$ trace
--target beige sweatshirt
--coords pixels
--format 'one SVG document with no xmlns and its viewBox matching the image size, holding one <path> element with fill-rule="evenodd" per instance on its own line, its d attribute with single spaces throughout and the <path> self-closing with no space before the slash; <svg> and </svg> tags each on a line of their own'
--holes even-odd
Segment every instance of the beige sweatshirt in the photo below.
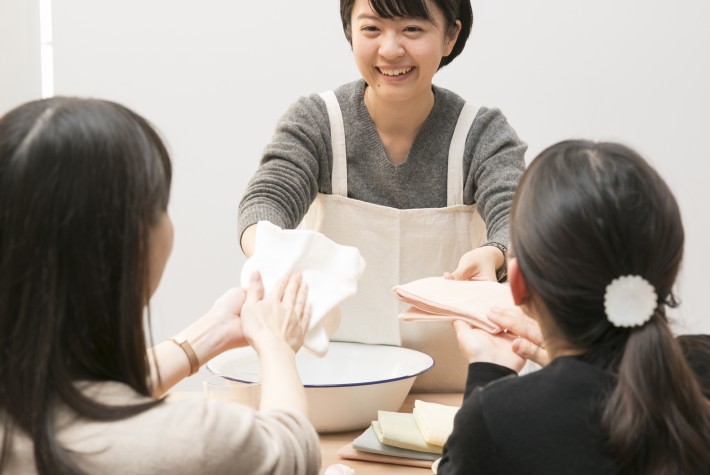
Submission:
<svg viewBox="0 0 710 475">
<path fill-rule="evenodd" d="M 58 417 L 59 440 L 63 446 L 72 450 L 80 467 L 90 474 L 205 474 L 317 474 L 320 466 L 320 451 L 318 435 L 304 415 L 283 411 L 256 412 L 245 406 L 226 404 L 196 396 L 178 400 L 167 399 L 159 405 L 133 417 L 113 422 L 96 421 L 79 418 L 66 409 L 60 409 Z M 15 428 L 10 458 L 6 462 L 4 473 L 36 474 L 32 442 L 25 434 Z M 92 383 L 87 390 L 94 398 L 104 403 L 119 405 L 132 404 L 147 401 L 126 385 L 113 382 Z"/>
</svg>

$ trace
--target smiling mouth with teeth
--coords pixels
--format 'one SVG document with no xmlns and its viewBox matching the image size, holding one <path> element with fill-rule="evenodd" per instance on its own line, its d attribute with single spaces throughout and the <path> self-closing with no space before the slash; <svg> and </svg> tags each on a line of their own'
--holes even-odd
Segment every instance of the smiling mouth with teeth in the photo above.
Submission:
<svg viewBox="0 0 710 475">
<path fill-rule="evenodd" d="M 386 76 L 399 76 L 408 73 L 414 69 L 413 67 L 405 67 L 407 68 L 391 69 L 386 69 L 376 68 L 380 73 Z"/>
</svg>

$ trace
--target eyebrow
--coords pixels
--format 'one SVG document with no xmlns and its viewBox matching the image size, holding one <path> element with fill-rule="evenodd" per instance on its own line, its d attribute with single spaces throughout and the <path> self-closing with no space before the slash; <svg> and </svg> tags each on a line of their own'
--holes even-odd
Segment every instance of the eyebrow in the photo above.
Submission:
<svg viewBox="0 0 710 475">
<path fill-rule="evenodd" d="M 355 21 L 363 20 L 378 21 L 384 21 L 387 20 L 377 15 L 366 13 L 362 13 L 355 18 Z M 404 19 L 409 18 L 413 18 L 417 20 L 425 21 L 433 25 L 439 27 L 432 19 L 413 17 L 395 17 L 391 20 L 395 20 L 398 18 L 402 18 Z"/>
<path fill-rule="evenodd" d="M 356 20 L 363 20 L 361 19 L 370 20 L 382 20 L 382 18 L 376 15 L 374 15 L 366 13 L 362 13 L 356 17 Z"/>
</svg>

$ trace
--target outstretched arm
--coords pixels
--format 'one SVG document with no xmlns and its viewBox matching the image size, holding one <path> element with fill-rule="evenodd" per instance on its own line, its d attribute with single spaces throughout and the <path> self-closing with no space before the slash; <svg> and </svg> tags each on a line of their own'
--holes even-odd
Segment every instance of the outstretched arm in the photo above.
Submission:
<svg viewBox="0 0 710 475">
<path fill-rule="evenodd" d="M 270 144 L 265 147 L 258 169 L 250 181 L 240 202 L 238 216 L 238 238 L 246 255 L 250 256 L 253 252 L 253 237 L 247 234 L 249 228 L 262 220 L 268 221 L 284 229 L 293 229 L 299 224 L 322 186 L 330 189 L 330 173 L 321 173 L 322 170 L 330 170 L 330 148 L 329 123 L 324 101 L 315 95 L 303 98 L 291 106 L 279 121 Z"/>
</svg>

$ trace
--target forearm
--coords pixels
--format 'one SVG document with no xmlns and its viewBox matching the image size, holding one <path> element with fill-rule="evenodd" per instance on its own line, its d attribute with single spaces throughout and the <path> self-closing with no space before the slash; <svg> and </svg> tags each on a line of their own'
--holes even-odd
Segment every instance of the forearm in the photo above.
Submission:
<svg viewBox="0 0 710 475">
<path fill-rule="evenodd" d="M 153 392 L 153 397 L 160 397 L 175 385 L 190 375 L 191 363 L 186 353 L 178 344 L 171 340 L 167 340 L 147 350 L 148 354 Z M 209 313 L 205 315 L 178 334 L 185 338 L 194 351 L 201 366 L 211 359 L 231 347 L 227 337 L 229 331 L 220 329 L 220 325 Z"/>
<path fill-rule="evenodd" d="M 260 345 L 258 351 L 260 360 L 261 378 L 261 397 L 260 410 L 265 411 L 272 409 L 292 410 L 307 415 L 308 409 L 304 388 L 297 371 L 294 351 L 283 341 L 272 340 Z"/>
<path fill-rule="evenodd" d="M 329 168 L 329 156 L 330 144 L 324 132 L 328 130 L 329 124 L 324 104 L 313 98 L 305 98 L 294 104 L 280 120 L 271 142 L 265 149 L 258 169 L 250 181 L 239 205 L 238 234 L 241 242 L 245 230 L 261 220 L 267 220 L 285 229 L 295 228 L 299 224 L 319 190 L 320 170 Z"/>
<path fill-rule="evenodd" d="M 495 269 L 497 270 L 501 268 L 505 262 L 505 256 L 501 250 L 497 247 L 489 245 L 479 247 L 481 254 L 486 257 L 484 258 L 494 263 Z"/>
<path fill-rule="evenodd" d="M 256 235 L 256 224 L 252 224 L 245 229 L 241 235 L 240 245 L 246 257 L 250 257 L 254 254 L 254 250 Z"/>
<path fill-rule="evenodd" d="M 466 203 L 476 203 L 479 212 L 485 221 L 487 229 L 487 240 L 497 242 L 507 247 L 509 243 L 508 221 L 514 193 L 525 168 L 524 154 L 528 146 L 520 140 L 501 112 L 494 109 L 489 109 L 479 116 L 469 132 L 469 140 L 473 145 L 469 152 L 472 156 L 465 180 L 464 193 Z"/>
</svg>

